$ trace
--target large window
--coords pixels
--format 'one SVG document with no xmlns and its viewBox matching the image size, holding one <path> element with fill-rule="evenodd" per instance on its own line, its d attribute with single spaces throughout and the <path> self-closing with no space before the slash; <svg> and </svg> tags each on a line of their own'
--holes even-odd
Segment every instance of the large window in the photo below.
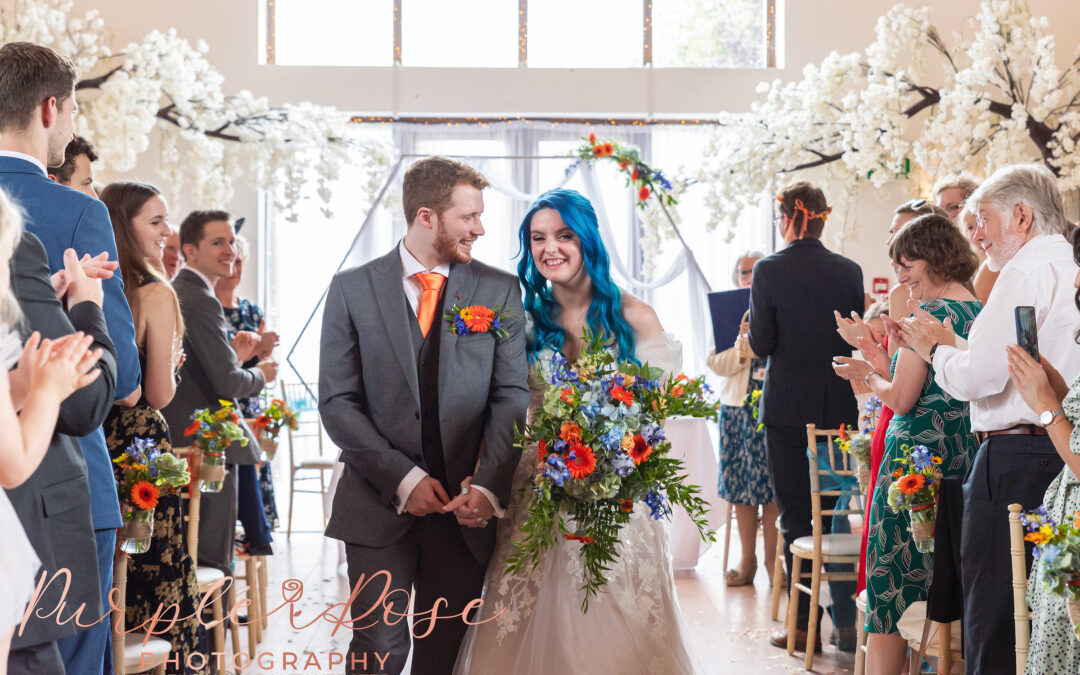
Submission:
<svg viewBox="0 0 1080 675">
<path fill-rule="evenodd" d="M 628 68 L 651 66 L 666 68 L 753 68 L 776 67 L 775 0 L 265 0 L 265 62 L 284 65 L 445 67 Z"/>
</svg>

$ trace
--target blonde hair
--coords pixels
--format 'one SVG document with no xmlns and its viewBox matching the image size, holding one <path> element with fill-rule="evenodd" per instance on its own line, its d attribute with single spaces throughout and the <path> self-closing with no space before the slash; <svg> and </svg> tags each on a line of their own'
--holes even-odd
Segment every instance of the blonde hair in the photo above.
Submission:
<svg viewBox="0 0 1080 675">
<path fill-rule="evenodd" d="M 971 196 L 980 184 L 970 175 L 966 173 L 960 174 L 950 174 L 942 177 L 935 182 L 932 191 L 933 197 L 938 198 L 943 191 L 951 189 L 961 189 L 965 200 Z"/>
<path fill-rule="evenodd" d="M 23 219 L 20 210 L 1 188 L 0 190 L 0 264 L 7 266 L 22 235 L 23 229 Z M 4 323 L 13 328 L 17 325 L 21 317 L 21 310 L 9 278 L 8 283 L 0 289 L 0 322 Z"/>
</svg>

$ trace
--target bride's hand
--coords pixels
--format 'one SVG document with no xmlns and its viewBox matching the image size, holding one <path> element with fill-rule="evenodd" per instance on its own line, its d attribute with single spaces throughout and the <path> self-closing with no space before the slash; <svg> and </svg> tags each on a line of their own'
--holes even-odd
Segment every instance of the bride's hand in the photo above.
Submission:
<svg viewBox="0 0 1080 675">
<path fill-rule="evenodd" d="M 462 505 L 467 500 L 471 485 L 472 476 L 468 476 L 460 484 L 461 490 L 458 496 L 455 497 L 440 509 L 442 513 L 450 513 Z"/>
</svg>

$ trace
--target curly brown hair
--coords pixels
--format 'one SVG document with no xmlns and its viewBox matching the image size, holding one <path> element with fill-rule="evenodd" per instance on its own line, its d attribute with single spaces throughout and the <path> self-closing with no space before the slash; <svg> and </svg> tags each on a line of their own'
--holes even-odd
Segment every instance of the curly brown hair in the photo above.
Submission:
<svg viewBox="0 0 1080 675">
<path fill-rule="evenodd" d="M 889 249 L 889 255 L 894 263 L 901 264 L 901 259 L 909 261 L 924 260 L 931 274 L 946 281 L 968 282 L 978 268 L 979 262 L 969 242 L 949 218 L 936 214 L 927 214 L 914 219 L 898 232 Z"/>
<path fill-rule="evenodd" d="M 778 197 L 779 207 L 782 214 L 790 219 L 799 236 L 820 239 L 829 210 L 825 194 L 821 189 L 805 181 L 799 181 L 785 186 Z M 806 212 L 797 213 L 796 201 L 801 201 Z M 824 214 L 807 222 L 806 215 Z"/>
</svg>

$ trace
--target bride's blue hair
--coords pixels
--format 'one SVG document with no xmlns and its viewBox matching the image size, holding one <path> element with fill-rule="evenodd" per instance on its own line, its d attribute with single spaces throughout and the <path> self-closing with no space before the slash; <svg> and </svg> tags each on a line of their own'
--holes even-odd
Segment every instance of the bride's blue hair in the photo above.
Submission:
<svg viewBox="0 0 1080 675">
<path fill-rule="evenodd" d="M 538 353 L 548 347 L 561 352 L 566 340 L 566 331 L 556 323 L 557 304 L 552 296 L 550 284 L 537 269 L 531 254 L 530 234 L 532 217 L 540 210 L 549 208 L 557 211 L 565 223 L 577 236 L 581 244 L 585 269 L 593 284 L 594 294 L 587 315 L 587 324 L 592 331 L 602 335 L 617 347 L 619 358 L 636 363 L 634 333 L 622 315 L 621 292 L 610 276 L 610 259 L 600 235 L 596 213 L 588 199 L 575 190 L 557 188 L 544 193 L 532 204 L 519 229 L 520 259 L 518 266 L 518 276 L 524 288 L 523 306 L 533 318 L 534 338 L 528 349 L 529 360 L 535 360 Z"/>
</svg>

